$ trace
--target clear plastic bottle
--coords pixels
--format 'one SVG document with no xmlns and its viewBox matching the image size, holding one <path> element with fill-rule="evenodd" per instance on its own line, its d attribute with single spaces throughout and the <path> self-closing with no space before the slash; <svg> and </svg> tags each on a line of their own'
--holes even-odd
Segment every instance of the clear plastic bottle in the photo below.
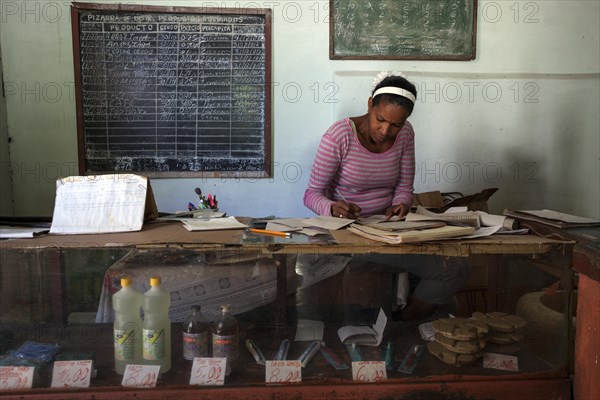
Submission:
<svg viewBox="0 0 600 400">
<path fill-rule="evenodd" d="M 144 363 L 148 365 L 161 365 L 160 374 L 164 373 L 170 370 L 171 366 L 171 323 L 169 317 L 170 297 L 170 293 L 161 288 L 161 279 L 158 277 L 150 277 L 150 284 L 151 288 L 144 293 L 143 298 L 144 319 L 143 324 L 143 355 Z"/>
<path fill-rule="evenodd" d="M 207 320 L 201 312 L 201 305 L 192 305 L 191 312 L 185 319 L 183 325 L 183 357 L 187 360 L 192 360 L 197 357 L 209 357 L 210 341 L 210 328 Z"/>
<path fill-rule="evenodd" d="M 225 375 L 228 376 L 234 367 L 239 356 L 239 328 L 237 319 L 231 315 L 229 303 L 221 306 L 222 315 L 214 322 L 212 336 L 212 357 L 224 357 L 227 359 Z"/>
<path fill-rule="evenodd" d="M 142 320 L 140 316 L 140 309 L 142 305 L 142 293 L 133 288 L 131 277 L 126 276 L 121 278 L 121 289 L 112 295 L 112 303 L 115 314 L 115 318 L 113 327 L 114 337 L 114 347 L 115 369 L 118 374 L 123 374 L 127 364 L 138 364 L 142 363 Z"/>
</svg>

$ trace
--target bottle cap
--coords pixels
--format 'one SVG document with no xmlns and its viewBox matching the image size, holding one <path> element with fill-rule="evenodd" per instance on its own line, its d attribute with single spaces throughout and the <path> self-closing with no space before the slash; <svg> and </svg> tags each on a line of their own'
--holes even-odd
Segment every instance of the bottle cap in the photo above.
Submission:
<svg viewBox="0 0 600 400">
<path fill-rule="evenodd" d="M 132 285 L 132 278 L 128 276 L 123 276 L 120 281 L 121 287 L 127 287 Z"/>
<path fill-rule="evenodd" d="M 157 286 L 161 284 L 161 278 L 159 277 L 151 277 L 150 280 L 150 286 Z"/>
</svg>

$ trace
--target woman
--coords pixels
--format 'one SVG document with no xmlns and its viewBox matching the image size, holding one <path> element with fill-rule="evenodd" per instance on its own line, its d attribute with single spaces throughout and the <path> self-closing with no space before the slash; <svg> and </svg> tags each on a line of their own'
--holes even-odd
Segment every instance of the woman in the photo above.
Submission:
<svg viewBox="0 0 600 400">
<path fill-rule="evenodd" d="M 317 152 L 304 198 L 304 205 L 318 214 L 352 219 L 377 214 L 385 214 L 387 219 L 393 216 L 403 217 L 409 212 L 413 199 L 413 185 L 415 173 L 414 142 L 414 132 L 412 126 L 407 120 L 413 111 L 417 95 L 416 87 L 400 73 L 384 72 L 375 77 L 371 96 L 368 100 L 368 112 L 362 116 L 347 118 L 335 123 L 325 132 Z M 400 268 L 421 278 L 419 284 L 411 295 L 405 308 L 394 314 L 397 319 L 420 319 L 432 313 L 439 305 L 449 303 L 468 278 L 468 265 L 460 260 L 434 258 L 437 262 L 417 256 L 379 255 L 354 256 L 353 264 L 368 262 L 384 264 L 387 271 Z"/>
<path fill-rule="evenodd" d="M 409 211 L 413 198 L 413 184 L 415 171 L 414 148 L 414 134 L 411 124 L 406 120 L 412 112 L 416 98 L 416 88 L 402 76 L 389 73 L 377 75 L 372 95 L 368 100 L 368 111 L 365 115 L 344 119 L 333 124 L 323 136 L 312 169 L 308 187 L 304 196 L 304 204 L 317 214 L 356 219 L 360 215 L 386 214 L 388 218 L 394 215 L 402 217 Z"/>
</svg>

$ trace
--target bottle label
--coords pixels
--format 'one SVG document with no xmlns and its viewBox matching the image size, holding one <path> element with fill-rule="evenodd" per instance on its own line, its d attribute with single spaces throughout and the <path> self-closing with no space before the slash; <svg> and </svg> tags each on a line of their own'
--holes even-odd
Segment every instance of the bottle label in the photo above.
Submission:
<svg viewBox="0 0 600 400">
<path fill-rule="evenodd" d="M 118 329 L 114 329 L 114 339 L 115 359 L 122 361 L 134 361 L 135 348 L 136 344 L 135 335 L 135 331 L 134 327 L 129 329 L 122 330 Z"/>
<path fill-rule="evenodd" d="M 151 330 L 147 329 L 143 329 L 143 358 L 146 360 L 163 360 L 165 356 L 165 333 L 164 329 Z"/>
<path fill-rule="evenodd" d="M 217 335 L 213 333 L 212 337 L 212 341 L 213 357 L 225 357 L 231 360 L 237 360 L 239 352 L 238 346 L 237 335 Z"/>
<path fill-rule="evenodd" d="M 183 332 L 183 357 L 188 360 L 192 360 L 197 357 L 209 357 L 209 337 L 208 332 L 195 333 L 191 333 Z"/>
</svg>

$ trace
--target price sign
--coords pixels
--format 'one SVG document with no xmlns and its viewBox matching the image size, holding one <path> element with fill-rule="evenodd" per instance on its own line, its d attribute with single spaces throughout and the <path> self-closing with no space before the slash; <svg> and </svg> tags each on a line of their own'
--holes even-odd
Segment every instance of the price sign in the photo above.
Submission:
<svg viewBox="0 0 600 400">
<path fill-rule="evenodd" d="M 33 375 L 34 371 L 34 367 L 21 367 L 5 366 L 0 368 L 0 390 L 9 390 L 28 389 L 32 388 Z"/>
<path fill-rule="evenodd" d="M 282 384 L 299 383 L 302 381 L 301 370 L 301 362 L 298 360 L 288 360 L 276 361 L 270 360 L 266 362 L 266 375 L 265 380 L 267 384 Z"/>
<path fill-rule="evenodd" d="M 352 362 L 352 372 L 353 380 L 363 382 L 376 382 L 381 381 L 387 379 L 387 375 L 385 365 L 385 361 L 359 361 L 357 362 Z"/>
<path fill-rule="evenodd" d="M 483 368 L 491 368 L 508 371 L 519 371 L 518 362 L 518 357 L 507 355 L 492 353 L 483 353 Z"/>
<path fill-rule="evenodd" d="M 194 358 L 190 379 L 190 385 L 224 385 L 225 372 L 227 359 L 223 357 L 219 358 Z"/>
<path fill-rule="evenodd" d="M 125 387 L 146 388 L 155 388 L 160 369 L 160 365 L 147 365 L 127 364 L 124 373 L 121 385 Z"/>
<path fill-rule="evenodd" d="M 70 361 L 56 361 L 54 362 L 51 387 L 73 387 L 84 388 L 89 387 L 92 367 L 92 360 L 72 360 Z"/>
</svg>

